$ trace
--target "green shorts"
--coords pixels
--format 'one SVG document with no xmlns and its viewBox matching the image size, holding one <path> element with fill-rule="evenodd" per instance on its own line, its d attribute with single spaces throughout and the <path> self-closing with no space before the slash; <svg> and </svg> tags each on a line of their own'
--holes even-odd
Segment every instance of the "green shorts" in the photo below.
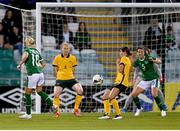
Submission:
<svg viewBox="0 0 180 131">
<path fill-rule="evenodd" d="M 75 84 L 80 83 L 78 81 L 74 79 L 69 79 L 71 80 L 56 80 L 55 86 L 59 86 L 63 88 L 72 88 Z"/>
<path fill-rule="evenodd" d="M 124 93 L 128 87 L 125 86 L 125 85 L 114 83 L 113 85 L 113 89 L 114 87 L 119 89 L 120 93 Z"/>
</svg>

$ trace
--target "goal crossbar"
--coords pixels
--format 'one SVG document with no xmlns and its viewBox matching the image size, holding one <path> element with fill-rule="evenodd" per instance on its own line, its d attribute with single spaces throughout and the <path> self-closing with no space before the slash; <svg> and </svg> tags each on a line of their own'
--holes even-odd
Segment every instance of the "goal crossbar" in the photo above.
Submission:
<svg viewBox="0 0 180 131">
<path fill-rule="evenodd" d="M 72 3 L 67 2 L 57 3 L 44 2 L 44 3 L 37 2 L 36 5 L 36 7 L 40 6 L 47 7 L 115 7 L 134 8 L 138 7 L 141 8 L 148 8 L 146 7 L 152 8 L 165 7 L 163 8 L 174 7 L 180 7 L 180 3 L 87 3 L 89 2 L 85 3 L 80 3 L 78 2 L 74 3 L 70 2 Z"/>
</svg>

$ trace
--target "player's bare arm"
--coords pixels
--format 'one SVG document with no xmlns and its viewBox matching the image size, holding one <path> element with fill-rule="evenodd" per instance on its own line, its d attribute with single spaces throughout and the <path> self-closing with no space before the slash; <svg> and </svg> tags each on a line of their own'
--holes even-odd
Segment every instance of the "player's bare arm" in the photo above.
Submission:
<svg viewBox="0 0 180 131">
<path fill-rule="evenodd" d="M 57 76 L 58 68 L 59 67 L 53 66 L 54 68 L 53 69 L 55 78 Z"/>
<path fill-rule="evenodd" d="M 41 62 L 40 60 L 40 67 L 43 69 L 45 67 L 46 63 L 42 60 Z"/>
<path fill-rule="evenodd" d="M 160 59 L 159 58 L 155 58 L 157 59 L 153 60 L 152 59 L 153 63 L 160 64 L 162 63 Z"/>
<path fill-rule="evenodd" d="M 21 60 L 18 65 L 17 68 L 18 69 L 20 70 L 22 65 L 27 59 L 29 54 L 26 52 L 24 52 L 22 56 Z"/>
<path fill-rule="evenodd" d="M 151 57 L 150 56 L 149 61 L 151 61 L 156 64 L 161 64 L 161 62 L 162 64 L 161 59 L 157 58 L 153 58 Z"/>
</svg>

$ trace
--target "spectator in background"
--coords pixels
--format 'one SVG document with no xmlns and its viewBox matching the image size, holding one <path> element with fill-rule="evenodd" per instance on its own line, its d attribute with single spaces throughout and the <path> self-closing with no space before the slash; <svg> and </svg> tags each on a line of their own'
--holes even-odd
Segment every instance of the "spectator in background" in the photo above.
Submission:
<svg viewBox="0 0 180 131">
<path fill-rule="evenodd" d="M 160 27 L 159 28 L 159 23 L 157 18 L 153 18 L 151 21 L 151 25 L 145 33 L 145 35 L 143 45 L 148 48 L 152 50 L 155 50 L 158 56 L 160 55 L 162 46 L 162 31 Z"/>
<path fill-rule="evenodd" d="M 11 33 L 12 29 L 15 24 L 15 21 L 13 17 L 13 13 L 12 10 L 8 10 L 10 9 L 6 10 L 4 18 L 2 20 L 2 24 L 4 28 L 5 33 L 8 37 Z"/>
<path fill-rule="evenodd" d="M 167 33 L 165 39 L 166 46 L 167 50 L 170 50 L 177 49 L 177 46 L 175 40 L 175 35 L 174 35 L 172 26 L 168 26 L 167 29 Z"/>
<path fill-rule="evenodd" d="M 74 45 L 74 41 L 73 34 L 71 31 L 69 31 L 68 23 L 64 23 L 66 24 L 63 24 L 63 33 L 64 34 L 60 35 L 59 41 L 60 39 L 60 43 L 66 42 L 71 44 L 73 46 Z M 60 45 L 58 45 L 59 47 L 60 49 Z"/>
<path fill-rule="evenodd" d="M 22 34 L 20 32 L 18 27 L 15 26 L 14 25 L 13 30 L 10 36 L 10 43 L 13 47 L 14 50 L 18 49 L 19 52 L 22 56 L 22 47 L 23 49 L 22 40 Z"/>
<path fill-rule="evenodd" d="M 87 30 L 85 22 L 80 22 L 79 25 L 78 31 L 76 33 L 75 40 L 76 48 L 80 49 L 79 50 L 80 53 L 83 49 L 90 49 L 91 47 L 91 42 L 90 44 L 91 40 L 90 36 Z"/>
<path fill-rule="evenodd" d="M 2 23 L 0 23 L 0 47 L 1 49 L 4 45 L 4 40 L 5 34 L 4 29 Z"/>
</svg>

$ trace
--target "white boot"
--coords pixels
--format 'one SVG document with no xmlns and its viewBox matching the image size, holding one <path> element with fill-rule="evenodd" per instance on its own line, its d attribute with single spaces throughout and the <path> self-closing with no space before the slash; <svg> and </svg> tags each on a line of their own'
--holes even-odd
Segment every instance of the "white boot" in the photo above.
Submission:
<svg viewBox="0 0 180 131">
<path fill-rule="evenodd" d="M 117 120 L 124 118 L 120 115 L 117 115 L 112 119 Z"/>
<path fill-rule="evenodd" d="M 143 108 L 139 109 L 137 107 L 136 114 L 135 112 L 134 116 L 139 116 L 140 114 L 143 110 Z"/>
<path fill-rule="evenodd" d="M 161 116 L 164 117 L 166 117 L 166 111 L 162 110 L 161 112 Z"/>
<path fill-rule="evenodd" d="M 31 119 L 32 118 L 31 114 L 27 115 L 29 114 L 25 114 L 20 116 L 19 117 L 19 118 L 24 119 Z"/>
<path fill-rule="evenodd" d="M 111 119 L 111 116 L 104 114 L 103 116 L 98 118 L 98 119 L 102 120 L 107 119 Z"/>
</svg>

